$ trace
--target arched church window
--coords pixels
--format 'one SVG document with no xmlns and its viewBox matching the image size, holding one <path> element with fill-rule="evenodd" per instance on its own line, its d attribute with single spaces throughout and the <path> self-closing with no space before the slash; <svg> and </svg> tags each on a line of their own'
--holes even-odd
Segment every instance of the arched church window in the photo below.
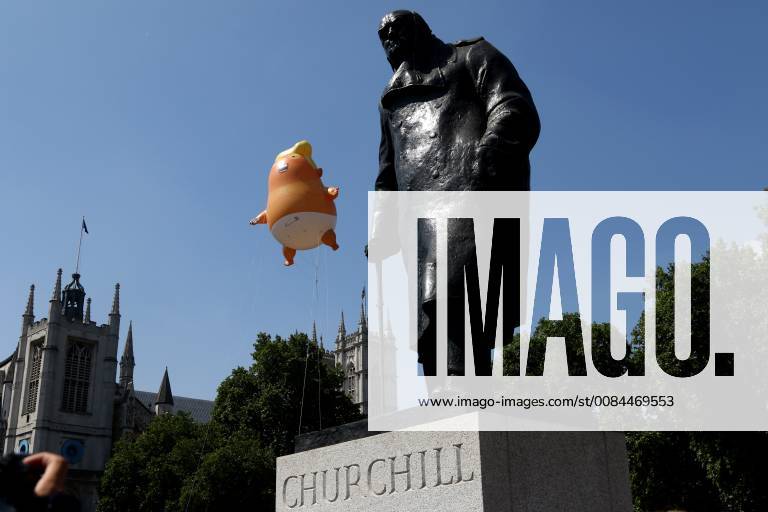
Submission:
<svg viewBox="0 0 768 512">
<path fill-rule="evenodd" d="M 349 394 L 354 396 L 355 388 L 355 369 L 354 365 L 350 362 L 347 368 L 347 389 Z"/>
<path fill-rule="evenodd" d="M 36 342 L 30 346 L 30 362 L 29 381 L 26 398 L 24 405 L 24 412 L 27 414 L 35 412 L 38 395 L 42 356 L 42 342 Z"/>
<path fill-rule="evenodd" d="M 83 413 L 87 412 L 87 403 L 89 391 L 92 355 L 92 347 L 88 344 L 82 342 L 74 341 L 69 344 L 66 356 L 62 410 L 68 412 Z"/>
</svg>

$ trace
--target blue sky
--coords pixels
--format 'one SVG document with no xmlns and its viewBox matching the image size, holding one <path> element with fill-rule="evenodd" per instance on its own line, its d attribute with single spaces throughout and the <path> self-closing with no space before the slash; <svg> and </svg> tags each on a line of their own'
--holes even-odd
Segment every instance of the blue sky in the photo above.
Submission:
<svg viewBox="0 0 768 512">
<path fill-rule="evenodd" d="M 313 317 L 327 340 L 334 338 L 342 307 L 353 329 L 367 268 L 364 259 L 366 191 L 371 189 L 377 166 L 379 94 L 391 73 L 375 34 L 379 18 L 390 9 L 418 9 L 444 41 L 483 35 L 509 57 L 531 89 L 542 119 L 542 134 L 532 156 L 534 190 L 759 190 L 768 185 L 766 66 L 768 7 L 764 2 L 590 2 L 482 1 L 464 2 L 154 1 L 4 1 L 0 1 L 0 332 L 0 359 L 14 350 L 29 283 L 38 285 L 36 313 L 44 317 L 57 268 L 73 272 L 81 216 L 85 214 L 91 232 L 84 243 L 81 272 L 97 321 L 106 321 L 115 281 L 122 284 L 123 337 L 129 320 L 134 320 L 137 388 L 156 390 L 167 363 L 175 394 L 213 398 L 217 384 L 237 365 L 246 365 L 256 332 L 284 333 L 310 329 Z M 327 184 L 340 186 L 338 230 L 340 252 L 299 253 L 295 268 L 283 269 L 279 248 L 264 228 L 250 228 L 247 221 L 265 206 L 267 171 L 276 153 L 302 139 L 312 142 Z"/>
</svg>

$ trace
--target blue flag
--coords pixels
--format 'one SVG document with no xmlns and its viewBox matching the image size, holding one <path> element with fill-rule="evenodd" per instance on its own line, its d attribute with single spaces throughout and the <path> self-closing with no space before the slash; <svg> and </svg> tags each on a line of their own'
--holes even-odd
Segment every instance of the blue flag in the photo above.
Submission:
<svg viewBox="0 0 768 512">
<path fill-rule="evenodd" d="M 83 216 L 82 223 L 82 230 L 87 234 L 89 234 L 89 232 L 84 218 Z"/>
</svg>

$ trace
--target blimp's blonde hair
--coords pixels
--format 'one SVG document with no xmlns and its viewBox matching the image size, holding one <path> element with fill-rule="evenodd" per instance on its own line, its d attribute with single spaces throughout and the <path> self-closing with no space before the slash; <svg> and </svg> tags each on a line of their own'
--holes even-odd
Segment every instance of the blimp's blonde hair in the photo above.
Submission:
<svg viewBox="0 0 768 512">
<path fill-rule="evenodd" d="M 280 159 L 294 154 L 302 156 L 313 168 L 317 169 L 317 166 L 312 158 L 312 146 L 308 141 L 302 140 L 293 145 L 291 148 L 285 150 L 278 154 L 274 161 L 276 161 Z"/>
</svg>

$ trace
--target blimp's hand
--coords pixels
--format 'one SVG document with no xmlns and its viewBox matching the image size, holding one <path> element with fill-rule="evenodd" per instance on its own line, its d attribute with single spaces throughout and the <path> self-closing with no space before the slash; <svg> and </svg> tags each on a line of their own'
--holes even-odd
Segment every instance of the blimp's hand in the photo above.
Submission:
<svg viewBox="0 0 768 512">
<path fill-rule="evenodd" d="M 327 190 L 328 193 L 331 198 L 331 199 L 335 200 L 338 196 L 340 191 L 340 187 L 329 187 Z"/>
<path fill-rule="evenodd" d="M 264 224 L 267 223 L 267 214 L 266 210 L 264 210 L 258 215 L 250 220 L 250 225 Z"/>
</svg>

